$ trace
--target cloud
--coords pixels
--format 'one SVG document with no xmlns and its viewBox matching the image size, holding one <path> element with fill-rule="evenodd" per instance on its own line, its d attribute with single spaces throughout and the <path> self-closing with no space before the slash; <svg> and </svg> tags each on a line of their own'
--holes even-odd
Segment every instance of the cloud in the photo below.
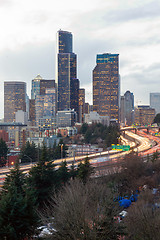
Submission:
<svg viewBox="0 0 160 240">
<path fill-rule="evenodd" d="M 28 88 L 28 94 L 30 95 L 31 84 L 31 80 L 38 74 L 39 74 L 45 79 L 54 79 L 54 71 L 55 67 L 54 65 L 55 51 L 55 47 L 53 43 L 49 42 L 50 43 L 36 45 L 32 44 L 25 45 L 23 48 L 19 49 L 19 51 L 13 51 L 9 50 L 4 52 L 0 54 L 0 62 L 1 68 L 0 81 L 2 82 L 5 80 L 18 80 L 27 82 Z M 3 87 L 1 83 L 0 88 L 0 92 Z"/>
</svg>

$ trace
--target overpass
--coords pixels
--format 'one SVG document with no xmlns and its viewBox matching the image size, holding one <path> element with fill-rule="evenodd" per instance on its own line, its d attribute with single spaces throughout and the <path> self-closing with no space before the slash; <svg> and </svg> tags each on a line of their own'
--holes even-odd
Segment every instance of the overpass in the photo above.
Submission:
<svg viewBox="0 0 160 240">
<path fill-rule="evenodd" d="M 140 126 L 134 127 L 130 126 L 128 127 L 124 127 L 120 129 L 120 132 L 123 132 L 125 136 L 125 131 L 129 131 L 134 130 L 136 135 L 137 131 L 137 130 L 146 129 L 148 134 L 149 132 L 149 130 L 154 129 L 158 129 L 158 132 L 160 132 L 160 126 Z"/>
<path fill-rule="evenodd" d="M 18 127 L 20 130 L 20 128 L 28 126 L 26 125 L 28 124 L 24 124 L 19 122 L 3 122 L 5 123 L 0 123 L 0 129 L 7 129 L 9 127 L 16 127 L 14 128 Z"/>
</svg>

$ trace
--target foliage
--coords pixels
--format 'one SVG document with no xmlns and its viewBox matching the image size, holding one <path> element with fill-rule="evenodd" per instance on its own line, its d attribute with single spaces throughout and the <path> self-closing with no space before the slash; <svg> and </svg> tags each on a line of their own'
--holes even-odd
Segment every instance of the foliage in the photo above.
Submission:
<svg viewBox="0 0 160 240">
<path fill-rule="evenodd" d="M 89 178 L 90 176 L 93 172 L 93 168 L 90 163 L 88 158 L 86 158 L 83 164 L 82 162 L 78 165 L 77 172 L 77 177 L 85 184 Z"/>
<path fill-rule="evenodd" d="M 160 123 L 160 113 L 158 113 L 155 117 L 153 121 L 153 123 L 157 123 L 159 127 Z"/>
<path fill-rule="evenodd" d="M 51 159 L 58 159 L 65 158 L 67 154 L 66 152 L 67 148 L 65 144 L 62 139 L 58 142 L 60 143 L 56 146 L 56 143 L 54 143 L 53 148 L 51 152 L 52 152 L 51 155 Z"/>
<path fill-rule="evenodd" d="M 120 129 L 116 126 L 111 126 L 113 125 L 107 126 L 100 123 L 97 124 L 87 125 L 88 124 L 83 124 L 80 131 L 83 135 L 84 133 L 84 139 L 86 143 L 90 143 L 93 144 L 98 143 L 99 138 L 100 139 L 105 143 L 106 147 L 112 146 L 110 145 L 112 144 L 116 144 L 118 143 L 118 139 L 120 135 L 119 130 Z"/>
<path fill-rule="evenodd" d="M 63 184 L 67 183 L 70 177 L 69 171 L 68 170 L 66 161 L 65 161 L 61 162 L 61 163 L 58 170 L 57 171 L 58 180 L 60 184 Z"/>
<path fill-rule="evenodd" d="M 159 240 L 160 232 L 159 226 L 160 224 L 160 210 L 159 208 L 154 202 L 153 194 L 149 191 L 145 191 L 147 192 L 142 193 L 139 200 L 133 205 L 128 209 L 128 214 L 125 220 L 125 223 L 128 231 L 129 239 L 134 240 L 140 239 L 151 240 L 149 239 L 155 240 Z"/>
<path fill-rule="evenodd" d="M 80 132 L 81 134 L 85 134 L 88 128 L 88 124 L 87 123 L 83 123 L 80 129 Z"/>
<path fill-rule="evenodd" d="M 32 167 L 29 173 L 28 182 L 29 185 L 33 192 L 34 191 L 37 201 L 37 205 L 38 205 L 40 209 L 48 200 L 50 195 L 57 183 L 56 178 L 56 172 L 54 168 L 54 164 L 51 161 L 47 162 L 47 150 L 45 146 L 43 146 L 43 147 L 40 160 L 37 164 L 36 166 Z"/>
<path fill-rule="evenodd" d="M 16 166 L 15 169 L 11 170 L 10 174 L 6 178 L 1 194 L 0 205 L 1 206 L 0 211 L 0 239 L 15 240 L 20 240 L 31 237 L 33 234 L 36 226 L 38 222 L 38 218 L 34 208 L 35 208 L 35 199 L 31 191 L 30 192 L 25 183 L 25 179 L 24 174 L 20 171 L 18 166 Z"/>
<path fill-rule="evenodd" d="M 118 239 L 120 234 L 124 232 L 122 224 L 118 224 L 114 218 L 118 213 L 118 209 L 115 205 L 115 203 L 113 208 L 113 200 L 110 192 L 108 188 L 104 185 L 94 181 L 89 182 L 85 185 L 79 181 L 72 181 L 61 190 L 58 195 L 54 196 L 52 200 L 52 207 L 49 209 L 47 209 L 47 217 L 43 219 L 45 225 L 48 220 L 56 231 L 53 230 L 52 235 L 49 239 L 63 240 L 86 239 L 84 240 L 109 239 Z"/>
<path fill-rule="evenodd" d="M 22 163 L 29 162 L 34 162 L 38 160 L 38 149 L 37 149 L 35 144 L 34 142 L 30 143 L 28 140 L 24 146 L 22 146 L 20 154 L 20 158 Z"/>
<path fill-rule="evenodd" d="M 8 148 L 5 141 L 1 138 L 0 141 L 0 167 L 2 167 L 6 165 L 7 159 L 7 154 L 9 149 Z"/>
</svg>

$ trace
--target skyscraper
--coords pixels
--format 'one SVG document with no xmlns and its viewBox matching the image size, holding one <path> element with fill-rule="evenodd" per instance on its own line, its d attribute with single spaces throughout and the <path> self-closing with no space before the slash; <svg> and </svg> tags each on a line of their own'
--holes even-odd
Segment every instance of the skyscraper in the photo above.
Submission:
<svg viewBox="0 0 160 240">
<path fill-rule="evenodd" d="M 133 124 L 134 122 L 134 97 L 133 93 L 129 92 L 131 91 L 126 91 L 124 95 L 124 96 L 121 97 L 121 107 L 120 105 L 121 112 L 120 110 L 121 114 L 120 114 L 121 116 L 121 123 L 123 123 L 129 126 Z"/>
<path fill-rule="evenodd" d="M 4 84 L 4 122 L 10 122 L 15 121 L 15 113 L 19 110 L 26 111 L 26 84 L 25 82 L 13 81 L 5 81 Z"/>
<path fill-rule="evenodd" d="M 119 94 L 120 90 L 119 69 L 119 54 L 114 54 L 106 53 L 104 54 L 99 54 L 98 53 L 96 62 L 97 64 L 93 71 L 93 111 L 95 111 L 100 114 L 99 115 L 103 116 L 107 115 L 112 119 L 116 119 L 118 122 L 119 118 Z"/>
<path fill-rule="evenodd" d="M 158 112 L 159 114 L 160 112 L 160 93 L 156 93 L 158 92 L 154 93 L 150 93 L 150 107 L 155 109 L 157 115 Z"/>
<path fill-rule="evenodd" d="M 75 111 L 78 111 L 78 101 L 73 101 L 73 94 L 75 99 L 77 99 L 76 93 L 77 94 L 78 92 L 78 88 L 77 90 L 78 85 L 77 76 L 77 56 L 76 54 L 72 52 L 72 33 L 65 31 L 59 30 L 57 33 L 57 46 L 56 67 L 56 81 L 58 88 L 57 98 L 58 104 L 58 110 L 71 109 L 75 108 Z"/>
<path fill-rule="evenodd" d="M 35 99 L 35 96 L 38 95 L 43 95 L 45 94 L 45 90 L 49 88 L 55 88 L 55 80 L 48 80 L 44 79 L 38 74 L 32 81 L 31 97 L 31 99 Z"/>
<path fill-rule="evenodd" d="M 85 107 L 85 89 L 84 88 L 80 88 L 79 91 L 79 122 L 82 123 L 83 123 L 84 119 Z"/>
</svg>

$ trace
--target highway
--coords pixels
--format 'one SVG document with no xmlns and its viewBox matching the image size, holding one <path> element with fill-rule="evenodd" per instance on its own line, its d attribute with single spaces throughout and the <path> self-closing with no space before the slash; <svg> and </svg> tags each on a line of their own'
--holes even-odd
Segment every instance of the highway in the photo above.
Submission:
<svg viewBox="0 0 160 240">
<path fill-rule="evenodd" d="M 126 154 L 128 154 L 133 150 L 139 154 L 144 152 L 146 151 L 150 151 L 150 149 L 156 146 L 156 142 L 154 137 L 154 139 L 147 135 L 144 136 L 143 133 L 141 136 L 136 134 L 131 131 L 126 131 L 125 133 L 125 137 L 121 136 L 121 142 L 125 145 L 130 145 L 131 149 L 132 150 L 126 151 L 121 151 L 113 150 L 100 152 L 84 156 L 79 156 L 66 158 L 62 159 L 54 160 L 55 165 L 57 169 L 62 161 L 66 161 L 69 168 L 74 161 L 75 166 L 79 164 L 79 162 L 83 162 L 86 157 L 90 158 L 90 163 L 94 166 L 101 164 L 112 162 L 117 162 L 117 159 L 123 158 Z M 6 175 L 10 170 L 12 168 L 5 167 L 0 169 L 0 185 L 2 184 L 4 180 Z M 30 168 L 36 164 L 37 163 L 33 164 L 21 165 L 20 168 L 23 172 L 27 172 Z M 133 140 L 128 140 L 131 139 Z"/>
</svg>

